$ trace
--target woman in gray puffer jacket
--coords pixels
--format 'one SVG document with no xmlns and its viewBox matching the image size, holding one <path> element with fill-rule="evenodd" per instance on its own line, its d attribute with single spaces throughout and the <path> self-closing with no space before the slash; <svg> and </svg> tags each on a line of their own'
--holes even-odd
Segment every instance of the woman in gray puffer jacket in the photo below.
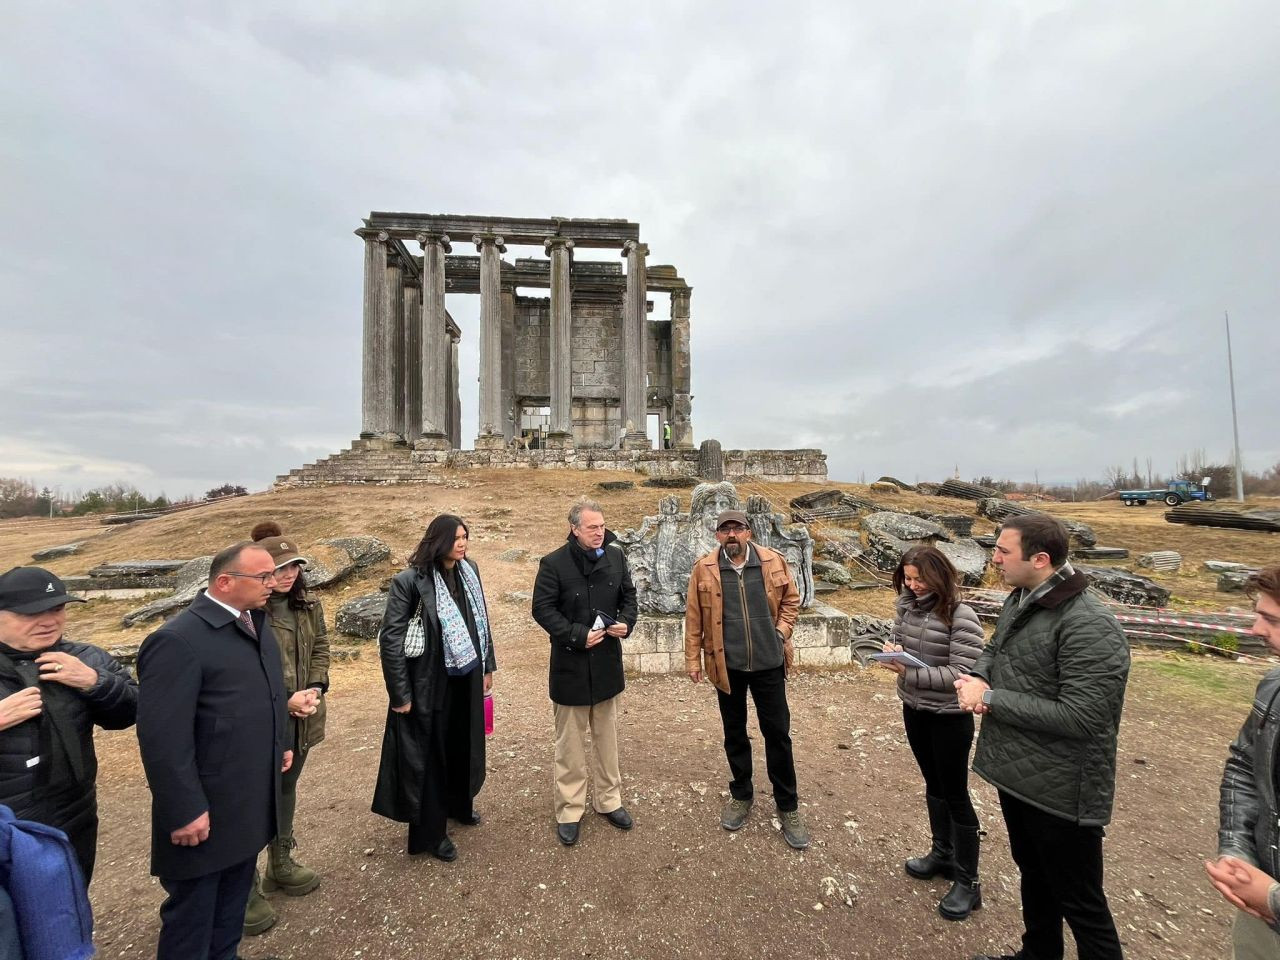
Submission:
<svg viewBox="0 0 1280 960">
<path fill-rule="evenodd" d="M 974 717 L 959 707 L 953 682 L 968 673 L 981 652 L 985 636 L 975 611 L 958 599 L 958 574 L 948 558 L 935 548 L 926 546 L 908 550 L 893 573 L 893 584 L 898 593 L 892 639 L 884 649 L 908 652 L 927 665 L 915 668 L 898 663 L 885 664 L 899 673 L 898 686 L 908 741 L 925 781 L 926 802 L 932 836 L 932 847 L 927 855 L 905 861 L 907 873 L 922 880 L 942 875 L 955 881 L 938 906 L 940 914 L 948 920 L 963 920 L 982 904 L 977 872 L 979 823 L 968 792 L 969 755 L 974 736 Z"/>
</svg>

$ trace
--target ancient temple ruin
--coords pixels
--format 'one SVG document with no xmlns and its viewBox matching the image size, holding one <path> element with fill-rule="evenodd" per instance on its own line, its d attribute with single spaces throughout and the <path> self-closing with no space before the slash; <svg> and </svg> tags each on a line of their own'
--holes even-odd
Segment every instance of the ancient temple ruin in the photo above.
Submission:
<svg viewBox="0 0 1280 960">
<path fill-rule="evenodd" d="M 348 449 L 278 476 L 277 484 L 433 481 L 448 467 L 536 467 L 640 471 L 656 476 L 700 476 L 699 453 L 693 442 L 690 348 L 690 287 L 672 265 L 648 265 L 649 250 L 636 223 L 618 219 L 520 218 L 373 212 L 355 232 L 363 241 L 362 387 L 359 436 Z M 471 379 L 458 363 L 459 328 L 445 309 L 447 292 L 480 295 L 478 435 L 472 440 L 461 435 L 461 384 Z M 826 477 L 825 455 L 819 450 L 724 450 L 724 476 L 765 476 L 778 481 L 822 482 Z M 509 247 L 539 247 L 546 256 L 505 259 Z M 668 315 L 654 316 L 650 294 L 668 295 Z M 585 259 L 585 252 L 602 251 L 607 259 Z M 659 449 L 668 426 L 671 449 Z M 475 256 L 461 251 L 474 244 Z"/>
<path fill-rule="evenodd" d="M 458 330 L 445 310 L 445 293 L 471 293 L 480 295 L 479 429 L 475 449 L 500 449 L 516 443 L 548 447 L 651 449 L 654 443 L 646 428 L 652 414 L 660 430 L 670 422 L 673 446 L 692 448 L 689 348 L 691 289 L 672 266 L 647 266 L 648 246 L 640 242 L 638 225 L 624 220 L 530 219 L 374 212 L 356 232 L 364 241 L 363 373 L 361 437 L 403 443 L 425 450 L 460 449 L 457 355 Z M 669 293 L 670 316 L 650 320 L 649 292 Z M 504 259 L 508 246 L 541 246 L 548 257 Z M 582 258 L 587 250 L 617 250 L 626 264 Z M 455 244 L 474 244 L 477 255 L 453 254 Z M 547 298 L 520 293 L 527 289 L 548 289 Z"/>
</svg>

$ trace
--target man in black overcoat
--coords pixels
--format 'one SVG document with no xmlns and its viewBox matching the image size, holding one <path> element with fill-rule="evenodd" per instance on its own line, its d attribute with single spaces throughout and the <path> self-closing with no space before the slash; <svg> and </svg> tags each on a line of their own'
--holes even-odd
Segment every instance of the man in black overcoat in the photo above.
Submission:
<svg viewBox="0 0 1280 960">
<path fill-rule="evenodd" d="M 621 639 L 628 636 L 637 619 L 636 593 L 624 552 L 605 525 L 602 509 L 596 501 L 582 499 L 575 503 L 568 515 L 570 530 L 566 544 L 541 559 L 531 606 L 534 618 L 549 635 L 551 645 L 549 687 L 555 718 L 555 810 L 558 839 L 567 846 L 576 843 L 586 806 L 588 775 L 593 785 L 593 808 L 620 829 L 629 830 L 634 822 L 623 805 L 617 747 L 616 702 L 625 685 L 622 663 Z M 588 731 L 591 739 L 591 757 L 587 753 Z"/>
<path fill-rule="evenodd" d="M 286 697 L 278 648 L 263 611 L 275 576 L 275 562 L 267 551 L 249 542 L 230 546 L 213 558 L 208 587 L 185 611 L 146 638 L 138 655 L 139 685 L 138 734 L 145 771 L 152 795 L 152 871 L 169 896 L 162 905 L 157 960 L 234 960 L 257 855 L 275 835 L 280 772 L 288 767 Z"/>
</svg>

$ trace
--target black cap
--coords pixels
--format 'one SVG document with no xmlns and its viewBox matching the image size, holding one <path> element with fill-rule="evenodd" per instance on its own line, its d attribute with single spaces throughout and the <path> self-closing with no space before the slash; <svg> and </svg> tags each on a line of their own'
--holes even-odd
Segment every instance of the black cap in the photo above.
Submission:
<svg viewBox="0 0 1280 960">
<path fill-rule="evenodd" d="M 40 567 L 16 567 L 0 576 L 0 611 L 9 611 L 21 614 L 36 614 L 72 602 L 86 602 L 81 598 L 69 596 L 62 581 L 55 575 Z"/>
</svg>

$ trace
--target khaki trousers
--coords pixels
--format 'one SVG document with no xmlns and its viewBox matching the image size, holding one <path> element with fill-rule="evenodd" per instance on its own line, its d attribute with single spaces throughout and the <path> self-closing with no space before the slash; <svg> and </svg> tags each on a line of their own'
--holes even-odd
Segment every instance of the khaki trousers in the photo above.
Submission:
<svg viewBox="0 0 1280 960">
<path fill-rule="evenodd" d="M 1263 922 L 1248 914 L 1237 910 L 1232 932 L 1233 960 L 1280 960 L 1280 936 Z"/>
<path fill-rule="evenodd" d="M 555 738 L 555 814 L 557 823 L 575 823 L 582 819 L 586 809 L 588 774 L 593 787 L 593 807 L 598 813 L 607 814 L 622 807 L 621 782 L 617 745 L 616 716 L 617 696 L 591 706 L 568 706 L 554 703 Z M 587 751 L 588 730 L 591 738 L 591 757 Z"/>
</svg>

